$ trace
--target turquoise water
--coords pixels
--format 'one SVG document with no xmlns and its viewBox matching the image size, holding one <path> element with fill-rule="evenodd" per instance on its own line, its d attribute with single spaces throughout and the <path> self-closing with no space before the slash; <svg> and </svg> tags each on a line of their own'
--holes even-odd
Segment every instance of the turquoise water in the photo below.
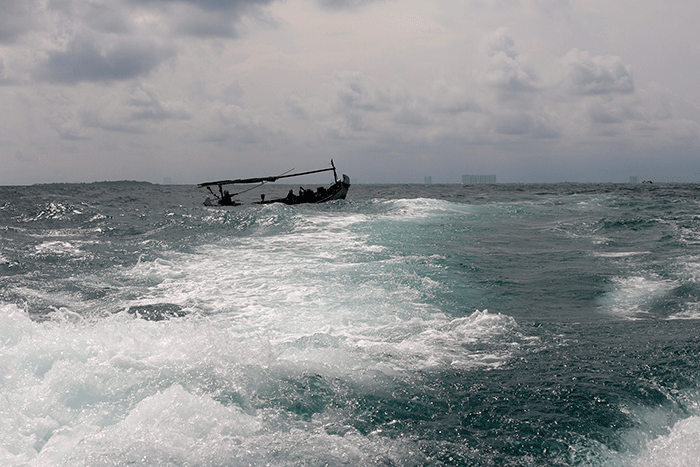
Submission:
<svg viewBox="0 0 700 467">
<path fill-rule="evenodd" d="M 697 185 L 353 185 L 346 200 L 319 205 L 204 208 L 206 193 L 194 187 L 122 182 L 0 188 L 0 466 L 166 465 L 171 466 L 291 465 L 692 466 L 700 456 L 700 221 Z M 272 187 L 285 194 L 291 186 Z"/>
</svg>

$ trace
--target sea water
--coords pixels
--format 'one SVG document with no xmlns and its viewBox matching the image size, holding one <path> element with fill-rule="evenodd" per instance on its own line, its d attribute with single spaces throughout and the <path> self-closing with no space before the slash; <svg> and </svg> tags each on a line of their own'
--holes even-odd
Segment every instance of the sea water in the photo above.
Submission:
<svg viewBox="0 0 700 467">
<path fill-rule="evenodd" d="M 321 466 L 325 465 L 616 466 L 697 466 L 700 451 L 700 185 L 585 184 L 519 185 L 353 185 L 347 200 L 318 205 L 255 205 L 225 208 L 203 207 L 205 193 L 195 187 L 122 182 L 0 187 L 0 466 Z M 274 187 L 283 195 L 291 186 Z"/>
</svg>

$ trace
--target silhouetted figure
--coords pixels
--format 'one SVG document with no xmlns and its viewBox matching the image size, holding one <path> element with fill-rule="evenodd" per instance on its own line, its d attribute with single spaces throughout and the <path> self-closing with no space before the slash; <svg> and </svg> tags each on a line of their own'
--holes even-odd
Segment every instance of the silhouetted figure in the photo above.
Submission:
<svg viewBox="0 0 700 467">
<path fill-rule="evenodd" d="M 221 200 L 221 204 L 224 205 L 231 205 L 232 203 L 232 198 L 228 190 L 227 190 L 225 191 L 224 192 Z"/>
</svg>

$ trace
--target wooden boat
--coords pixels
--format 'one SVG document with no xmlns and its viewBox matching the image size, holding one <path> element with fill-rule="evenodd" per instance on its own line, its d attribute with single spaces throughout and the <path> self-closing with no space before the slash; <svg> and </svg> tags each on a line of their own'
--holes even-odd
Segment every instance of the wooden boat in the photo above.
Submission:
<svg viewBox="0 0 700 467">
<path fill-rule="evenodd" d="M 237 206 L 243 204 L 234 199 L 235 196 L 259 187 L 269 182 L 274 182 L 280 179 L 296 177 L 329 171 L 333 171 L 335 182 L 328 187 L 319 187 L 315 190 L 300 188 L 297 195 L 291 189 L 285 198 L 265 199 L 265 194 L 261 195 L 261 201 L 251 204 L 261 204 L 282 203 L 290 205 L 312 203 L 322 203 L 334 200 L 345 199 L 350 186 L 350 178 L 344 174 L 342 180 L 338 178 L 334 164 L 331 159 L 331 167 L 323 169 L 291 174 L 287 172 L 280 175 L 254 178 L 223 180 L 201 183 L 199 187 L 206 187 L 214 197 L 207 197 L 204 202 L 204 206 Z M 241 192 L 231 194 L 228 190 L 224 190 L 223 186 L 238 184 L 258 184 Z M 214 185 L 218 187 L 218 193 L 211 189 Z"/>
</svg>

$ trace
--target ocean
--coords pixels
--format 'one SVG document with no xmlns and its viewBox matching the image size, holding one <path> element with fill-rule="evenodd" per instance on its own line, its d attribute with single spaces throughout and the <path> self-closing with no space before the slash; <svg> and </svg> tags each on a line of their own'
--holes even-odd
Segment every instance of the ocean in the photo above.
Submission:
<svg viewBox="0 0 700 467">
<path fill-rule="evenodd" d="M 700 185 L 630 184 L 352 185 L 347 200 L 318 205 L 255 205 L 226 208 L 203 207 L 206 192 L 193 186 L 121 182 L 0 187 L 0 466 L 17 466 L 692 466 L 700 460 Z M 272 186 L 283 195 L 291 186 Z"/>
</svg>

